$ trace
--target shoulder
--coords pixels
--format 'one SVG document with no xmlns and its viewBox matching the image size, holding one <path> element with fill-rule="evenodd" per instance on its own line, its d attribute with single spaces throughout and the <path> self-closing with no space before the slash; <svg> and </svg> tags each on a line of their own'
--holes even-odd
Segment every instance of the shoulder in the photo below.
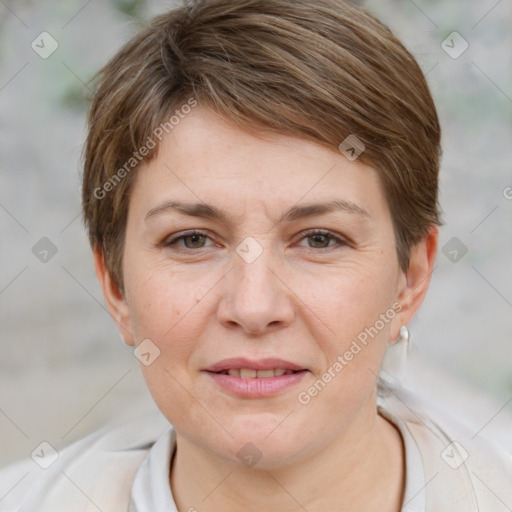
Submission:
<svg viewBox="0 0 512 512">
<path fill-rule="evenodd" d="M 159 412 L 155 412 L 123 425 L 105 427 L 70 445 L 58 452 L 47 443 L 40 445 L 30 458 L 11 465 L 0 471 L 0 511 L 39 512 L 60 512 L 98 510 L 105 512 L 112 510 L 124 510 L 128 508 L 132 483 L 136 472 L 153 445 L 163 432 L 172 427 Z"/>
<path fill-rule="evenodd" d="M 425 472 L 425 488 L 427 511 L 444 510 L 471 512 L 499 512 L 512 510 L 512 455 L 506 451 L 464 420 L 455 416 L 419 395 L 403 388 L 387 388 L 380 398 L 381 407 L 385 415 L 399 419 L 411 435 L 419 449 Z"/>
</svg>

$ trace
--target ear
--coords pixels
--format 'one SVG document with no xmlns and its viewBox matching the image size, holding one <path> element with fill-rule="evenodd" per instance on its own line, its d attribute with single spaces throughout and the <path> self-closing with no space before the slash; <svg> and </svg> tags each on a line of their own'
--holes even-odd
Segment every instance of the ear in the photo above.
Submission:
<svg viewBox="0 0 512 512">
<path fill-rule="evenodd" d="M 100 247 L 96 246 L 94 249 L 94 261 L 96 274 L 99 282 L 102 289 L 105 300 L 110 313 L 118 329 L 126 344 L 134 346 L 134 339 L 129 310 L 127 303 L 124 297 L 117 286 L 112 279 L 106 265 L 104 254 Z"/>
<path fill-rule="evenodd" d="M 436 225 L 430 227 L 428 232 L 424 239 L 419 243 L 411 248 L 409 266 L 406 272 L 401 272 L 399 288 L 398 289 L 397 301 L 403 306 L 399 313 L 394 319 L 391 327 L 390 336 L 391 340 L 398 339 L 400 327 L 409 323 L 423 302 L 430 284 L 431 278 L 434 268 L 438 245 L 438 239 L 439 231 Z"/>
</svg>

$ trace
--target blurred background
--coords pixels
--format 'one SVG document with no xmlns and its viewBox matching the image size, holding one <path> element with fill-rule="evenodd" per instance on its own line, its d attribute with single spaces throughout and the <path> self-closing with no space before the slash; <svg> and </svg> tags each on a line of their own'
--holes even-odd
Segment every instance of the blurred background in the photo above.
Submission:
<svg viewBox="0 0 512 512">
<path fill-rule="evenodd" d="M 88 90 L 87 81 L 147 20 L 173 6 L 172 2 L 117 0 L 77 0 L 59 1 L 0 0 L 0 433 L 0 466 L 27 456 L 44 440 L 58 449 L 113 420 L 129 419 L 142 411 L 155 409 L 132 351 L 124 345 L 106 309 L 94 272 L 92 257 L 80 216 L 80 155 L 85 135 Z M 441 175 L 441 198 L 445 224 L 441 229 L 439 254 L 429 295 L 418 316 L 410 325 L 412 347 L 405 383 L 468 420 L 476 432 L 488 434 L 512 452 L 512 2 L 504 0 L 371 0 L 359 2 L 391 27 L 418 60 L 430 84 L 442 123 L 444 152 Z"/>
</svg>

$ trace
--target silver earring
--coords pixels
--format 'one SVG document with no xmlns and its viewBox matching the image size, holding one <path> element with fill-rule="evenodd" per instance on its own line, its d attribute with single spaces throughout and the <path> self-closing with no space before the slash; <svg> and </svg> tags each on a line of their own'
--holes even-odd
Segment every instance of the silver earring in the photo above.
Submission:
<svg viewBox="0 0 512 512">
<path fill-rule="evenodd" d="M 407 362 L 407 358 L 409 350 L 409 344 L 410 334 L 408 329 L 405 325 L 400 328 L 400 332 L 398 338 L 393 342 L 388 344 L 382 365 L 379 377 L 387 384 L 391 386 L 396 386 L 401 384 L 404 376 Z"/>
</svg>

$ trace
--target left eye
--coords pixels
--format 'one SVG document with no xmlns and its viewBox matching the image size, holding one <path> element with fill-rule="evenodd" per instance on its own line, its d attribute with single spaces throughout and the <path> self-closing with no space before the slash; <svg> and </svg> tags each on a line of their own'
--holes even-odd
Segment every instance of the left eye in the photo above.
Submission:
<svg viewBox="0 0 512 512">
<path fill-rule="evenodd" d="M 303 239 L 310 239 L 314 240 L 314 246 L 309 248 L 314 248 L 325 249 L 330 247 L 329 244 L 332 241 L 338 242 L 341 245 L 348 245 L 344 240 L 328 231 L 320 230 L 316 230 L 311 232 L 306 233 Z M 318 247 L 317 243 L 318 244 L 322 247 Z M 323 244 L 327 243 L 327 245 Z"/>
<path fill-rule="evenodd" d="M 316 249 L 326 249 L 332 246 L 331 242 L 336 242 L 341 245 L 348 245 L 345 241 L 339 237 L 328 231 L 320 230 L 315 230 L 305 234 L 301 240 L 310 239 L 314 245 L 309 245 L 309 248 Z M 164 246 L 168 247 L 173 246 L 178 246 L 178 242 L 184 241 L 183 242 L 186 249 L 200 249 L 206 247 L 204 243 L 207 239 L 211 239 L 205 233 L 198 231 L 194 231 L 179 236 L 164 242 Z"/>
<path fill-rule="evenodd" d="M 182 235 L 165 242 L 164 243 L 165 246 L 169 246 L 176 245 L 178 241 L 184 241 L 186 249 L 193 249 L 202 248 L 201 243 L 201 239 L 210 238 L 205 234 L 198 231 L 194 231 Z M 189 239 L 192 245 L 191 247 L 186 243 Z"/>
</svg>

